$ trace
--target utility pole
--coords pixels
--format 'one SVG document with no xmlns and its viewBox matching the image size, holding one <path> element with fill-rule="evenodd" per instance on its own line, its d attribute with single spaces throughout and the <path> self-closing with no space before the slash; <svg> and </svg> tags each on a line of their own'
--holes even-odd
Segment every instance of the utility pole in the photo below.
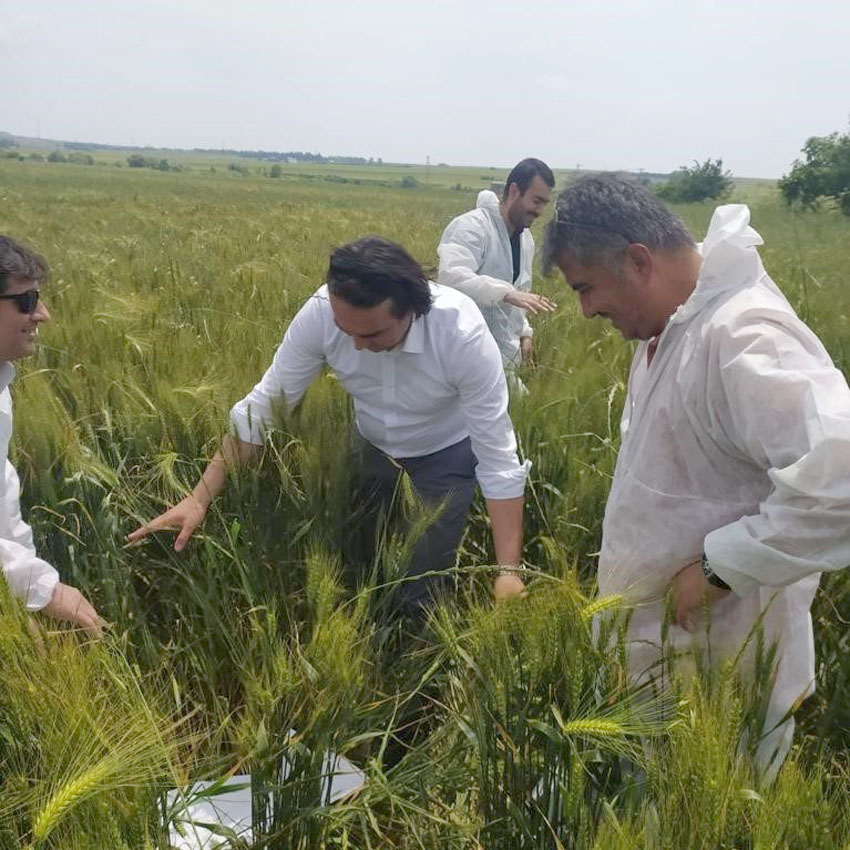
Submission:
<svg viewBox="0 0 850 850">
<path fill-rule="evenodd" d="M 426 184 L 430 186 L 430 155 L 426 155 Z"/>
</svg>

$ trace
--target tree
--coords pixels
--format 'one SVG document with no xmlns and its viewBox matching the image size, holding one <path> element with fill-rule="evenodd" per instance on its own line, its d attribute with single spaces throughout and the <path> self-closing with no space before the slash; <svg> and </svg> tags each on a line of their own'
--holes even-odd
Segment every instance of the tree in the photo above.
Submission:
<svg viewBox="0 0 850 850">
<path fill-rule="evenodd" d="M 723 170 L 722 159 L 713 160 L 708 159 L 702 163 L 695 161 L 692 168 L 683 166 L 671 175 L 670 179 L 660 185 L 656 191 L 658 195 L 666 200 L 677 202 L 692 202 L 720 198 L 728 194 L 734 186 L 731 172 Z"/>
<path fill-rule="evenodd" d="M 844 214 L 850 216 L 850 133 L 840 134 L 836 132 L 826 136 L 809 138 L 802 149 L 806 161 L 796 159 L 789 174 L 782 177 L 779 182 L 780 189 L 787 203 L 798 202 L 811 208 L 820 198 L 829 198 L 835 201 Z"/>
<path fill-rule="evenodd" d="M 269 174 L 270 178 L 280 178 L 282 175 L 282 170 L 280 164 L 274 164 L 271 168 Z"/>
</svg>

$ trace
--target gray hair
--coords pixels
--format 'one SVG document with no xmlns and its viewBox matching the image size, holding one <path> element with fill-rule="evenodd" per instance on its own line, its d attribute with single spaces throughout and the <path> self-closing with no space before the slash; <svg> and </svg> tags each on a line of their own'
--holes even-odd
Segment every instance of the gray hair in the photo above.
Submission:
<svg viewBox="0 0 850 850">
<path fill-rule="evenodd" d="M 694 248 L 695 244 L 680 218 L 664 206 L 657 197 L 636 181 L 617 174 L 609 173 L 582 178 L 565 188 L 557 198 L 553 217 L 545 230 L 542 261 L 545 273 L 549 274 L 561 255 L 567 253 L 578 263 L 585 266 L 603 265 L 617 272 L 629 244 L 640 243 L 652 251 L 674 252 L 686 248 Z"/>
<path fill-rule="evenodd" d="M 46 261 L 40 254 L 8 237 L 0 235 L 0 293 L 5 291 L 11 277 L 18 277 L 28 281 L 39 283 L 45 282 L 48 272 L 48 265 Z"/>
</svg>

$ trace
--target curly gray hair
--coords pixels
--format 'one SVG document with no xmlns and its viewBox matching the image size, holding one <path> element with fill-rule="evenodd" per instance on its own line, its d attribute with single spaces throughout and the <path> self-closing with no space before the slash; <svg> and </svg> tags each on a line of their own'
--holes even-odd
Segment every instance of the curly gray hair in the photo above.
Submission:
<svg viewBox="0 0 850 850">
<path fill-rule="evenodd" d="M 600 174 L 580 179 L 563 190 L 558 197 L 553 216 L 546 228 L 542 259 L 545 273 L 549 274 L 559 258 L 566 253 L 582 266 L 603 265 L 618 272 L 623 255 L 630 244 L 641 243 L 651 250 L 672 252 L 685 248 L 695 248 L 695 243 L 682 221 L 659 201 L 657 197 L 636 181 L 617 174 Z"/>
</svg>

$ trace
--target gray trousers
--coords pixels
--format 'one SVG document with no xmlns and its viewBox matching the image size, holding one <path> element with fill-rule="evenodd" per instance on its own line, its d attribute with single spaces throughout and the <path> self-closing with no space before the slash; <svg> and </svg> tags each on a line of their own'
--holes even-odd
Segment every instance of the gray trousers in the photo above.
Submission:
<svg viewBox="0 0 850 850">
<path fill-rule="evenodd" d="M 359 536 L 373 553 L 376 533 L 382 520 L 387 519 L 403 471 L 409 475 L 415 491 L 428 509 L 444 504 L 436 520 L 425 530 L 416 543 L 407 571 L 408 580 L 401 583 L 398 592 L 403 615 L 417 618 L 435 595 L 447 587 L 449 580 L 447 576 L 431 576 L 418 580 L 408 579 L 435 570 L 447 570 L 453 566 L 475 489 L 475 468 L 477 461 L 472 451 L 469 438 L 430 455 L 412 458 L 392 458 L 357 436 L 357 453 L 359 462 L 356 507 L 361 509 Z"/>
</svg>

